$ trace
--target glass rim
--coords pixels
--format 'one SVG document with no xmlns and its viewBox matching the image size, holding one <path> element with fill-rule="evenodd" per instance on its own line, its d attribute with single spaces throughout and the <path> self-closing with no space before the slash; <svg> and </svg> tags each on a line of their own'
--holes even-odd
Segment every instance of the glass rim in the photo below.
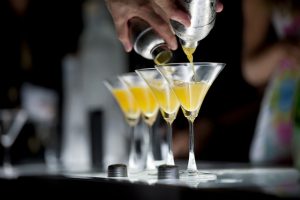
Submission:
<svg viewBox="0 0 300 200">
<path fill-rule="evenodd" d="M 142 85 L 147 85 L 147 84 L 143 78 L 137 73 L 139 72 L 134 71 L 133 72 L 129 72 L 122 74 L 118 76 L 122 82 L 124 82 L 129 88 L 133 86 L 134 85 L 140 85 L 137 83 L 142 83 Z M 138 81 L 133 84 L 132 85 L 132 80 Z"/>
<path fill-rule="evenodd" d="M 107 82 L 108 83 L 112 82 L 111 81 L 119 79 L 119 77 L 117 76 L 112 76 L 107 78 L 106 78 L 102 80 L 103 83 Z"/>
<path fill-rule="evenodd" d="M 136 72 L 127 72 L 122 74 L 121 74 L 117 76 L 117 77 L 121 78 L 127 76 L 133 75 L 136 76 Z"/>
<path fill-rule="evenodd" d="M 117 75 L 116 76 L 110 77 L 103 80 L 102 82 L 105 86 L 107 89 L 111 90 L 119 88 L 127 88 L 127 86 L 121 78 Z M 121 84 L 119 86 L 115 86 L 119 83 Z"/>
<path fill-rule="evenodd" d="M 150 68 L 152 67 L 148 67 L 146 68 L 136 69 L 135 71 L 136 73 L 140 71 L 145 71 L 152 70 L 156 71 L 158 70 L 154 67 Z"/>
<path fill-rule="evenodd" d="M 157 67 L 162 67 L 166 66 L 164 67 L 180 66 L 193 64 L 196 65 L 220 65 L 225 66 L 226 64 L 227 63 L 219 62 L 192 62 L 194 63 L 186 62 L 179 62 L 175 63 L 168 63 L 159 65 L 155 65 L 155 69 Z"/>
</svg>

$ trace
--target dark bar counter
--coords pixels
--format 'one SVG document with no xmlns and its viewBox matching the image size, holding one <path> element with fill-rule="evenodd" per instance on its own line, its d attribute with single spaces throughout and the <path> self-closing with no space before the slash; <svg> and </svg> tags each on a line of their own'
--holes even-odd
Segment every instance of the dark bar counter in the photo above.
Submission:
<svg viewBox="0 0 300 200">
<path fill-rule="evenodd" d="M 216 198 L 221 199 L 230 199 L 234 198 L 245 199 L 300 199 L 300 172 L 291 167 L 274 167 L 252 166 L 241 164 L 236 164 L 224 163 L 222 164 L 198 164 L 199 169 L 205 173 L 211 173 L 216 175 L 218 179 L 212 180 L 205 180 L 197 178 L 182 179 L 176 180 L 158 180 L 157 176 L 144 173 L 140 174 L 130 174 L 125 178 L 108 178 L 106 172 L 97 172 L 93 171 L 83 172 L 72 172 L 68 171 L 50 172 L 44 169 L 40 166 L 27 166 L 27 170 L 20 171 L 19 175 L 15 177 L 6 177 L 2 175 L 0 179 L 0 191 L 4 194 L 9 194 L 9 197 L 21 194 L 25 197 L 32 197 L 32 191 L 42 192 L 46 195 L 62 194 L 73 195 L 80 194 L 95 195 L 102 199 L 162 199 L 167 200 L 190 199 L 212 199 Z"/>
</svg>

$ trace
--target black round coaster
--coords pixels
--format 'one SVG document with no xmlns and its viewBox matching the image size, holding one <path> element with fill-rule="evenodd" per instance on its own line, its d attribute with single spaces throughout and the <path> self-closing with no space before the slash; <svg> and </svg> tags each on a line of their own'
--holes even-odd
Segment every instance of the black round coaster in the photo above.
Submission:
<svg viewBox="0 0 300 200">
<path fill-rule="evenodd" d="M 160 165 L 158 168 L 158 179 L 179 179 L 179 171 L 178 166 L 174 165 Z"/>
<path fill-rule="evenodd" d="M 127 166 L 124 164 L 112 164 L 114 165 L 109 165 L 108 168 L 108 177 L 128 177 L 127 170 Z"/>
</svg>

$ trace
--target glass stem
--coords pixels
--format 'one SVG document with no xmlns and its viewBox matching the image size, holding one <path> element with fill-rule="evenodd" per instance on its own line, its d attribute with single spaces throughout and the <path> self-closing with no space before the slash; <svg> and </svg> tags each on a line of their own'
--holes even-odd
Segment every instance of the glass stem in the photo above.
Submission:
<svg viewBox="0 0 300 200">
<path fill-rule="evenodd" d="M 137 169 L 138 165 L 137 161 L 137 157 L 135 149 L 136 149 L 135 146 L 135 126 L 130 126 L 130 147 L 129 158 L 128 165 L 129 169 Z"/>
<path fill-rule="evenodd" d="M 11 160 L 10 153 L 10 147 L 6 146 L 4 149 L 4 152 L 3 165 L 5 171 L 9 171 L 12 170 Z"/>
<path fill-rule="evenodd" d="M 190 120 L 188 120 L 189 124 L 189 158 L 187 170 L 191 172 L 193 172 L 197 171 L 197 169 L 195 157 L 194 150 L 194 131 L 193 122 Z"/>
<path fill-rule="evenodd" d="M 146 167 L 147 170 L 151 170 L 155 169 L 154 159 L 152 146 L 153 144 L 153 137 L 152 126 L 150 125 L 148 125 L 148 135 L 147 150 Z"/>
<path fill-rule="evenodd" d="M 168 122 L 167 124 L 168 128 L 167 126 L 168 131 L 167 129 L 167 134 L 168 150 L 167 159 L 166 164 L 169 165 L 175 165 L 174 160 L 173 152 L 172 147 L 172 124 Z"/>
</svg>

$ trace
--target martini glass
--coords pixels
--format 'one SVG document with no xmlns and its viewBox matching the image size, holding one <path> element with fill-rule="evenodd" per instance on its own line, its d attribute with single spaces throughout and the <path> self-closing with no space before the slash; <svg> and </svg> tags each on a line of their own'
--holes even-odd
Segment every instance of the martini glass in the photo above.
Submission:
<svg viewBox="0 0 300 200">
<path fill-rule="evenodd" d="M 201 175 L 200 174 L 197 169 L 194 151 L 194 129 L 193 124 L 195 119 L 198 115 L 200 108 L 205 97 L 210 87 L 221 71 L 224 68 L 225 64 L 221 63 L 213 63 L 198 62 L 194 63 L 172 63 L 164 65 L 156 66 L 156 69 L 159 70 L 166 79 L 177 97 L 180 103 L 183 112 L 189 123 L 189 156 L 187 169 L 182 172 L 182 175 L 193 176 Z"/>
<path fill-rule="evenodd" d="M 144 79 L 152 91 L 160 107 L 160 110 L 162 115 L 164 119 L 167 123 L 168 127 L 167 133 L 168 151 L 166 163 L 168 165 L 175 165 L 173 153 L 172 148 L 172 124 L 176 117 L 180 106 L 180 104 L 177 98 L 174 93 L 169 86 L 167 81 L 165 79 L 160 73 L 159 71 L 154 68 L 146 68 L 142 69 L 136 70 L 137 74 Z"/>
<path fill-rule="evenodd" d="M 121 109 L 128 124 L 131 130 L 131 137 L 129 157 L 128 163 L 128 167 L 131 172 L 135 172 L 141 169 L 139 164 L 135 146 L 135 128 L 139 120 L 140 116 L 140 110 L 134 98 L 126 84 L 117 77 L 112 78 L 104 81 L 105 86 L 107 87 L 112 94 L 116 100 Z"/>
<path fill-rule="evenodd" d="M 149 131 L 148 137 L 146 137 L 147 154 L 146 155 L 146 170 L 151 172 L 149 173 L 155 172 L 156 168 L 153 153 L 153 132 L 152 127 L 157 117 L 159 106 L 154 96 L 150 89 L 146 83 L 137 73 L 133 72 L 125 74 L 124 73 L 121 77 L 121 78 L 128 86 L 141 110 L 143 119 L 146 124 L 147 124 Z"/>
<path fill-rule="evenodd" d="M 14 168 L 11 162 L 10 151 L 10 150 L 16 139 L 20 133 L 27 120 L 27 115 L 24 110 L 18 109 L 4 109 L 0 110 L 0 141 L 4 149 L 3 168 L 3 172 L 4 176 L 10 177 L 14 177 L 18 175 L 18 173 L 15 167 Z"/>
</svg>

